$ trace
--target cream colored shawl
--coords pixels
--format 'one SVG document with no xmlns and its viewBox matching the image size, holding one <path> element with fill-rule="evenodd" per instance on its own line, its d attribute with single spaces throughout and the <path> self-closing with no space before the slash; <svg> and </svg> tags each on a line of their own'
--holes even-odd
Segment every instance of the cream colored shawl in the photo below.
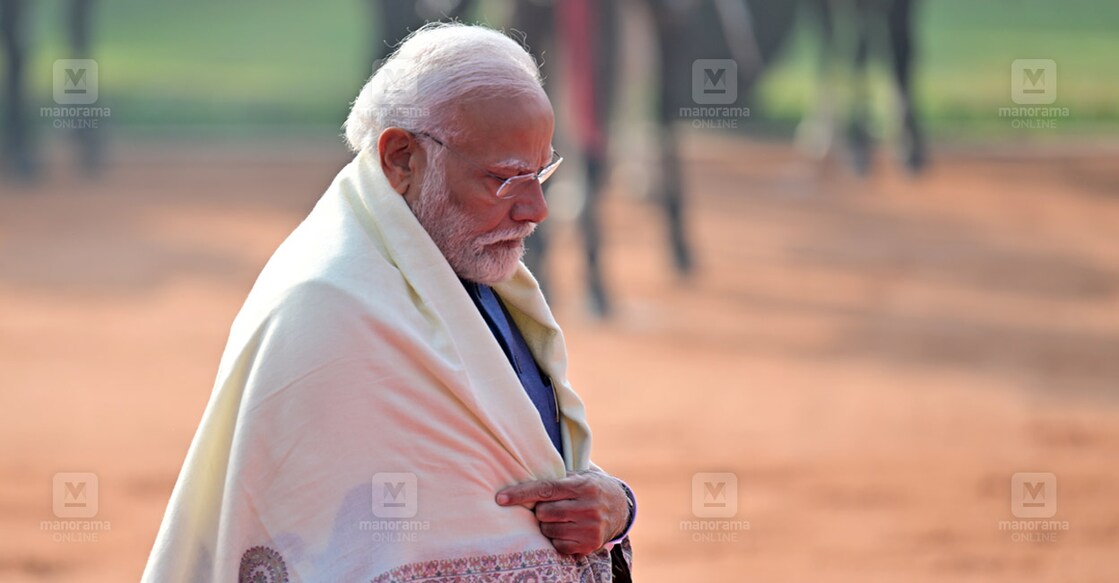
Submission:
<svg viewBox="0 0 1119 583">
<path fill-rule="evenodd" d="M 581 401 L 567 381 L 564 339 L 533 277 L 522 264 L 512 279 L 496 287 L 545 373 L 553 379 L 562 416 L 564 458 L 557 453 L 508 360 L 457 277 L 401 197 L 387 183 L 375 155 L 364 151 L 344 168 L 304 222 L 283 243 L 265 267 L 231 329 L 213 392 L 184 464 L 144 574 L 144 582 L 215 581 L 503 581 L 507 580 L 610 581 L 609 557 L 604 550 L 581 560 L 559 555 L 540 532 L 534 515 L 524 507 L 498 507 L 493 498 L 502 487 L 527 480 L 564 477 L 566 470 L 588 469 L 591 440 Z"/>
</svg>

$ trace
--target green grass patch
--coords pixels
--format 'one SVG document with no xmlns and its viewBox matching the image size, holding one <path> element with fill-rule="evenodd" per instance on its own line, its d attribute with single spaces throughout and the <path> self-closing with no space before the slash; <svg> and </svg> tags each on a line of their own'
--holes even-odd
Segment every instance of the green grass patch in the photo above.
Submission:
<svg viewBox="0 0 1119 583">
<path fill-rule="evenodd" d="M 367 0 L 308 2 L 304 0 L 196 0 L 187 4 L 146 0 L 102 0 L 96 18 L 93 55 L 99 62 L 101 103 L 112 108 L 114 126 L 179 129 L 189 126 L 221 126 L 234 131 L 270 126 L 338 128 L 350 103 L 369 73 L 374 17 Z M 1098 131 L 1119 128 L 1119 3 L 1112 0 L 982 0 L 928 0 L 919 4 L 918 64 L 915 90 L 921 116 L 934 132 L 1010 132 L 1010 128 L 997 117 L 997 108 L 1010 105 L 1010 65 L 1018 58 L 1053 58 L 1058 64 L 1058 105 L 1070 109 L 1070 118 L 1062 122 L 1062 131 Z M 817 42 L 811 27 L 799 26 L 779 60 L 757 88 L 759 116 L 794 124 L 817 99 Z M 38 0 L 32 3 L 34 46 L 30 70 L 36 105 L 50 105 L 51 65 L 55 59 L 71 57 L 63 36 L 62 1 Z M 878 58 L 872 70 L 874 110 L 883 121 L 892 104 L 883 61 Z"/>
</svg>

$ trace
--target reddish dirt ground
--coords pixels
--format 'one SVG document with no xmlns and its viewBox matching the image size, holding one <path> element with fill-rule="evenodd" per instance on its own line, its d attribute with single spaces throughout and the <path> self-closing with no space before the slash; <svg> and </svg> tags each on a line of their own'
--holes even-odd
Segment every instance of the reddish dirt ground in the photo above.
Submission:
<svg viewBox="0 0 1119 583">
<path fill-rule="evenodd" d="M 607 265 L 620 310 L 614 320 L 600 323 L 584 315 L 578 247 L 570 226 L 557 218 L 554 305 L 568 336 L 575 385 L 586 400 L 595 435 L 595 461 L 628 481 L 639 495 L 640 515 L 633 535 L 638 581 L 908 581 L 1118 581 L 1119 572 L 1119 270 L 1119 149 L 1112 143 L 1055 147 L 941 148 L 928 175 L 915 182 L 885 166 L 870 180 L 858 180 L 839 168 L 809 164 L 783 145 L 690 135 L 684 150 L 693 197 L 689 220 L 700 268 L 689 282 L 672 275 L 656 207 L 616 187 L 606 203 Z M 339 150 L 160 145 L 120 147 L 114 168 L 93 182 L 59 169 L 36 190 L 0 184 L 0 581 L 134 581 L 142 569 L 183 457 L 206 401 L 230 323 L 261 266 L 347 160 Z M 93 542 L 56 542 L 39 522 L 52 520 L 52 475 L 72 471 L 99 475 L 99 518 L 112 525 Z M 1012 520 L 1010 479 L 1015 472 L 1052 472 L 1059 485 L 1055 520 L 1068 525 L 1047 541 L 1019 541 L 998 522 Z M 692 519 L 692 480 L 696 472 L 734 472 L 739 486 L 737 520 L 750 522 L 732 541 L 701 540 L 681 524 Z"/>
</svg>

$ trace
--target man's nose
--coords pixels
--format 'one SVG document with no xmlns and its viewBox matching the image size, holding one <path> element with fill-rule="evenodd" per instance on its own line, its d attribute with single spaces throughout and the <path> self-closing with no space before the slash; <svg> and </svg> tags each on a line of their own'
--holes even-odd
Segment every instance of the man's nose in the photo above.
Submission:
<svg viewBox="0 0 1119 583">
<path fill-rule="evenodd" d="M 512 208 L 512 219 L 521 222 L 526 221 L 540 224 L 548 217 L 548 206 L 543 194 L 542 185 L 535 180 L 517 195 Z"/>
</svg>

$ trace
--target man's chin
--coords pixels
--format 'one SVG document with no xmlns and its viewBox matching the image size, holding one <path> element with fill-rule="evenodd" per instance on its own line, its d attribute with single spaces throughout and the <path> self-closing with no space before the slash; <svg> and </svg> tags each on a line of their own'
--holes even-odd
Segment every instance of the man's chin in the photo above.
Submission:
<svg viewBox="0 0 1119 583">
<path fill-rule="evenodd" d="M 466 278 L 489 285 L 499 283 L 510 279 L 516 272 L 524 253 L 524 247 L 523 240 L 509 240 L 486 245 L 483 250 L 485 259 L 480 261 L 481 265 L 476 264 L 476 278 Z"/>
</svg>

